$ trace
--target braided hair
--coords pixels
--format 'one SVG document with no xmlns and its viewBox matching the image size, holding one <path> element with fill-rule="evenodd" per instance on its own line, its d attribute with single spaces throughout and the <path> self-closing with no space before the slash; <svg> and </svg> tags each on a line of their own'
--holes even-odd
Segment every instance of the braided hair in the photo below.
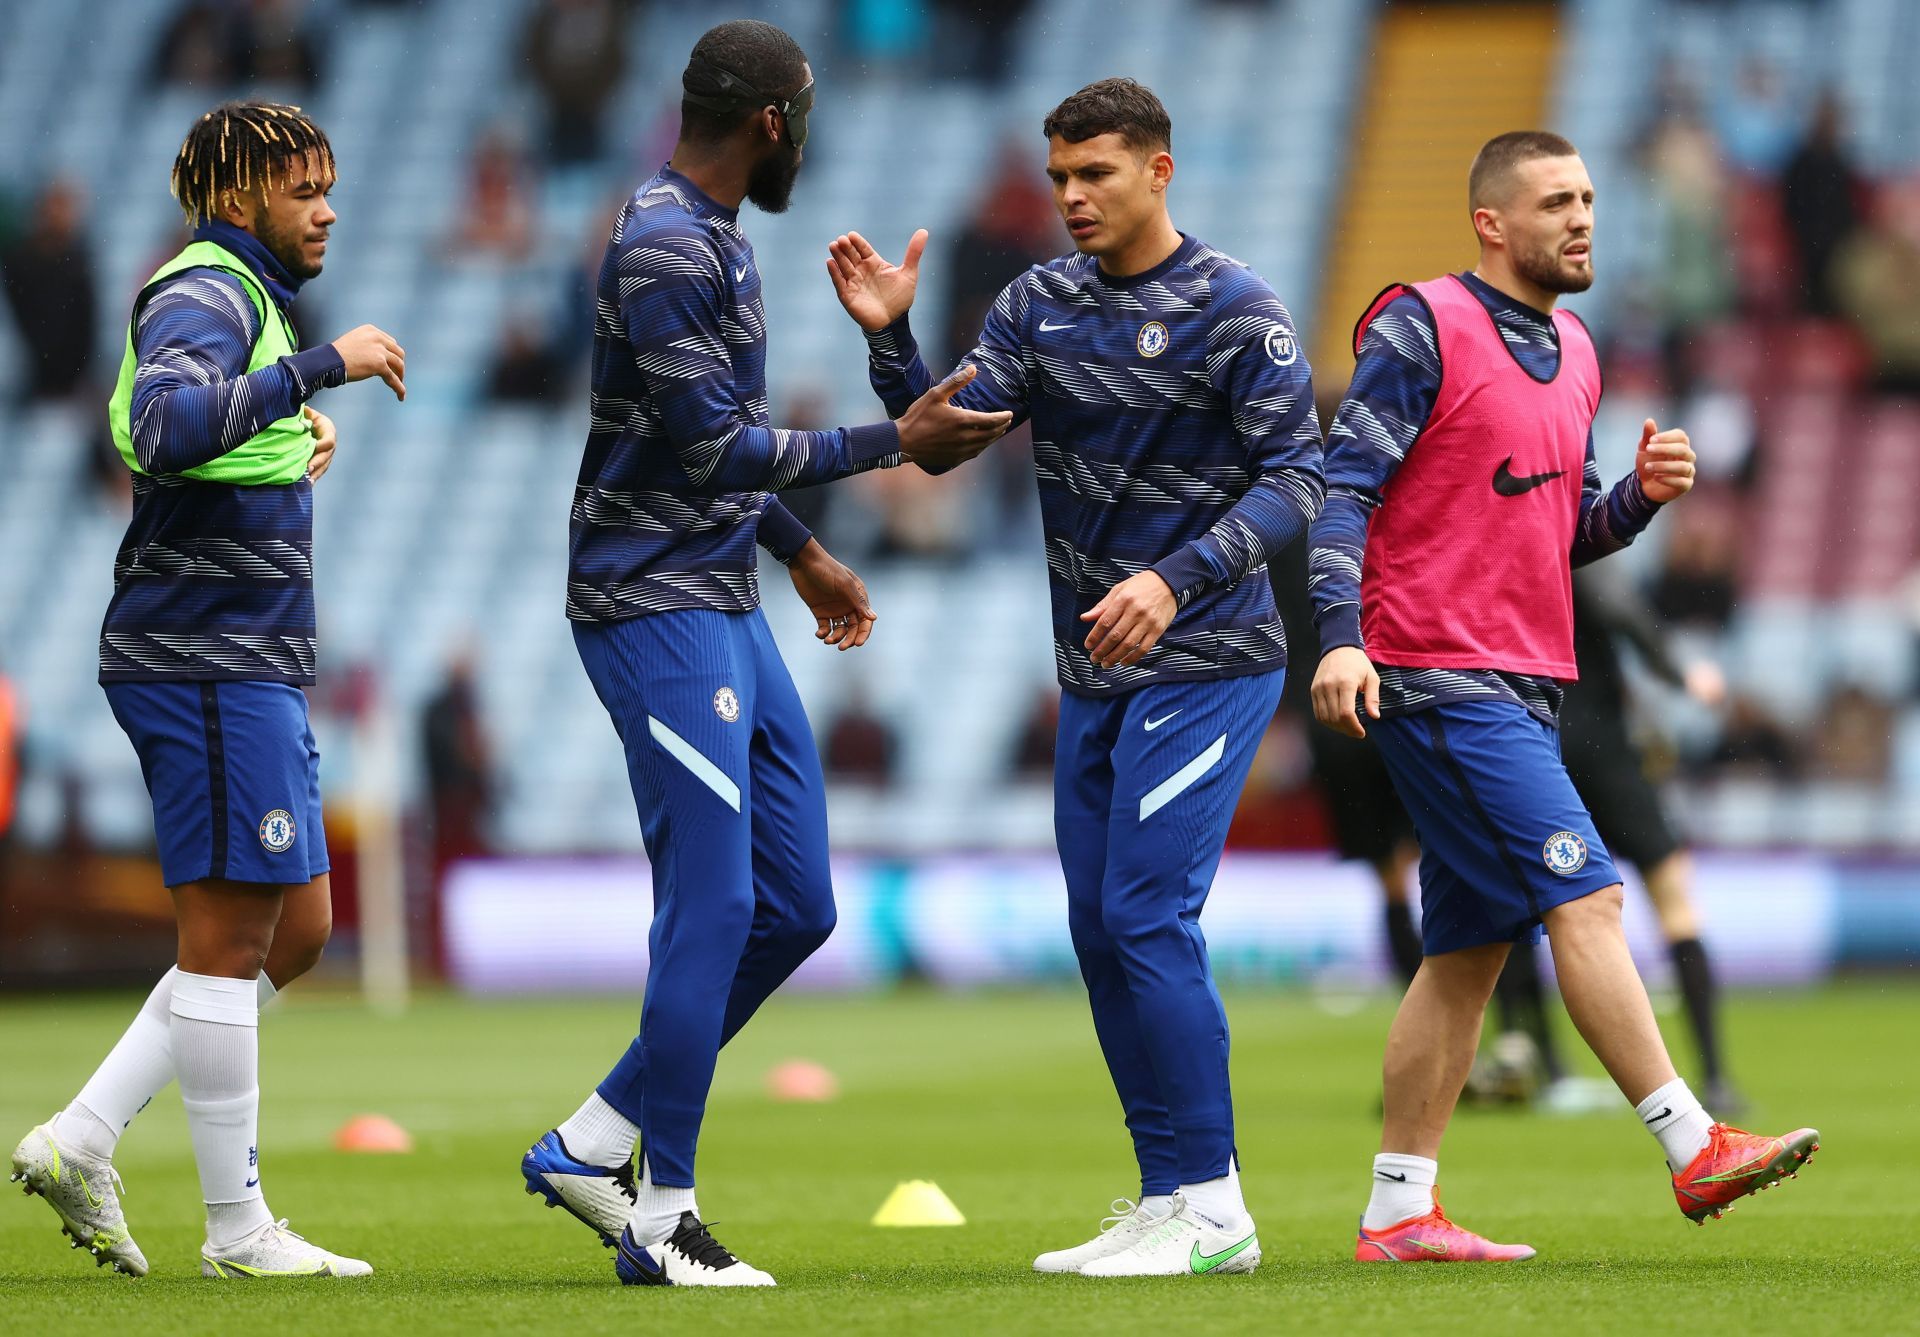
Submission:
<svg viewBox="0 0 1920 1337">
<path fill-rule="evenodd" d="M 302 172 L 310 159 L 317 160 L 318 171 L 331 178 L 335 173 L 334 157 L 326 134 L 297 106 L 254 100 L 224 102 L 201 117 L 184 140 L 171 172 L 171 190 L 192 225 L 217 218 L 222 197 L 234 192 L 263 193 L 286 184 L 292 160 Z"/>
</svg>

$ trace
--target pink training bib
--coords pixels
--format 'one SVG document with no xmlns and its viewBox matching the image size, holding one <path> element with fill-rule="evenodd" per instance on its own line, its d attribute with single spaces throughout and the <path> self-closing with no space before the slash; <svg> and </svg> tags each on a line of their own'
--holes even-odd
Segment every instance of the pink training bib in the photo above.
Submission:
<svg viewBox="0 0 1920 1337">
<path fill-rule="evenodd" d="M 1490 313 L 1460 279 L 1452 275 L 1422 283 L 1389 287 L 1372 303 L 1354 331 L 1356 353 L 1369 323 L 1389 302 L 1409 291 L 1424 301 L 1435 321 L 1442 373 L 1439 395 L 1427 425 L 1387 487 L 1369 525 L 1362 581 L 1362 626 L 1367 652 L 1375 662 L 1413 668 L 1489 669 L 1575 680 L 1570 551 L 1578 520 L 1587 442 L 1601 394 L 1601 378 L 1592 339 L 1578 318 L 1563 310 L 1552 313 L 1561 351 L 1558 374 L 1544 383 L 1531 376 L 1508 351 Z"/>
</svg>

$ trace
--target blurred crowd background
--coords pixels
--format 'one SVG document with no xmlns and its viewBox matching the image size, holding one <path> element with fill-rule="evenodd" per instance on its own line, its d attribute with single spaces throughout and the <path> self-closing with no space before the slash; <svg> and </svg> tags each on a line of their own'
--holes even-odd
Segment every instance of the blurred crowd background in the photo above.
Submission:
<svg viewBox="0 0 1920 1337">
<path fill-rule="evenodd" d="M 933 232 L 915 324 L 931 352 L 958 359 L 1001 284 L 1068 247 L 1042 173 L 1044 111 L 1091 78 L 1125 72 L 1155 87 L 1174 118 L 1175 222 L 1257 267 L 1289 304 L 1313 354 L 1325 421 L 1351 372 L 1347 334 L 1364 301 L 1385 284 L 1472 264 L 1464 170 L 1482 139 L 1527 124 L 1560 130 L 1581 146 L 1597 186 L 1596 289 L 1571 303 L 1600 336 L 1607 388 L 1596 437 L 1608 481 L 1627 470 L 1643 416 L 1688 428 L 1701 455 L 1701 484 L 1607 574 L 1648 615 L 1699 690 L 1680 693 L 1629 662 L 1635 727 L 1697 845 L 1884 856 L 1920 853 L 1920 86 L 1920 7 L 1902 0 L 1567 0 L 1561 4 L 1389 3 L 1379 0 L 743 0 L 736 10 L 786 26 L 810 53 L 819 92 L 806 166 L 787 215 L 742 214 L 764 274 L 775 423 L 799 428 L 874 420 L 861 343 L 821 272 L 827 239 L 857 228 L 894 256 L 916 226 Z M 462 857 L 634 853 L 640 842 L 618 744 L 577 663 L 561 610 L 567 510 L 584 435 L 591 285 L 614 209 L 671 151 L 685 54 L 720 9 L 673 0 L 10 0 L 0 62 L 0 845 L 16 912 L 49 942 L 67 886 L 85 880 L 93 907 L 147 903 L 152 819 L 136 761 L 95 684 L 95 643 L 128 502 L 104 414 L 133 292 L 184 237 L 166 177 L 181 136 L 213 101 L 248 93 L 304 104 L 331 134 L 340 166 L 334 246 L 297 312 L 309 344 L 374 321 L 409 349 L 408 402 L 360 386 L 326 396 L 342 445 L 315 507 L 323 666 L 313 697 L 341 858 L 372 805 L 400 814 L 410 886 L 429 908 L 437 870 Z M 776 568 L 763 589 L 827 761 L 836 847 L 888 855 L 1049 848 L 1054 688 L 1030 447 L 1017 435 L 950 479 L 897 470 L 788 496 L 830 549 L 863 572 L 882 618 L 869 648 L 845 657 L 822 651 Z M 1240 847 L 1314 850 L 1329 843 L 1299 712 L 1275 718 L 1234 834 Z M 1316 642 L 1307 624 L 1291 626 L 1297 675 L 1310 675 Z"/>
</svg>

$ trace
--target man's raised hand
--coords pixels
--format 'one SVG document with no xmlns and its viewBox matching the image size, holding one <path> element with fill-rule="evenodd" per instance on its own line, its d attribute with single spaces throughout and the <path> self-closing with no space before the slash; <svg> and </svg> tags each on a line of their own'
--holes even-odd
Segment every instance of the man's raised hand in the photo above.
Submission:
<svg viewBox="0 0 1920 1337">
<path fill-rule="evenodd" d="M 830 243 L 827 267 L 842 306 L 865 331 L 880 332 L 906 314 L 913 302 L 919 275 L 919 265 L 929 235 L 923 228 L 912 235 L 900 265 L 888 263 L 857 231 L 843 234 Z"/>
</svg>

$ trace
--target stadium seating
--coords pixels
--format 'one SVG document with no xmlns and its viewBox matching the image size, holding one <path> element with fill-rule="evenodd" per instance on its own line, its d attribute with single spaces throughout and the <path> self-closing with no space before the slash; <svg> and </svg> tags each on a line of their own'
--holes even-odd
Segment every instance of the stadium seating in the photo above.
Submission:
<svg viewBox="0 0 1920 1337">
<path fill-rule="evenodd" d="M 391 719 L 412 720 L 457 645 L 473 646 L 506 794 L 498 834 L 508 849 L 632 848 L 639 840 L 615 742 L 581 672 L 560 613 L 567 509 L 585 420 L 577 390 L 558 409 L 497 407 L 485 398 L 485 370 L 509 321 L 547 328 L 569 317 L 569 292 L 614 200 L 648 171 L 671 131 L 680 64 L 710 15 L 695 5 L 643 5 L 633 23 L 607 163 L 530 179 L 538 242 L 519 263 L 454 253 L 472 145 L 495 128 L 526 144 L 536 102 L 514 74 L 515 44 L 532 0 L 426 0 L 413 6 L 344 5 L 324 32 L 327 78 L 311 101 L 342 162 L 337 243 L 303 313 L 312 339 L 370 320 L 396 333 L 411 353 L 406 405 L 369 386 L 326 397 L 345 444 L 322 490 L 316 544 L 326 672 L 370 665 Z M 841 422 L 874 417 L 860 343 L 819 271 L 825 239 L 856 226 L 895 252 L 916 225 L 933 229 L 930 275 L 976 202 L 981 178 L 1006 138 L 1038 147 L 1037 122 L 1060 92 L 1118 70 L 1155 84 L 1176 112 L 1177 220 L 1260 268 L 1308 332 L 1348 314 L 1317 309 L 1379 6 L 1374 0 L 1178 5 L 1034 0 L 1007 38 L 1016 67 L 1003 91 L 948 78 L 850 72 L 828 0 L 762 5 L 812 51 L 821 94 L 807 169 L 789 214 L 747 219 L 764 267 L 775 413 L 800 394 L 818 395 Z M 870 650 L 846 659 L 815 650 L 804 611 L 768 566 L 768 608 L 820 728 L 857 686 L 901 738 L 899 783 L 886 794 L 836 790 L 836 834 L 851 845 L 1034 844 L 1048 839 L 1045 795 L 1004 785 L 1006 756 L 1051 665 L 1037 536 L 1030 531 L 958 568 L 863 565 L 884 620 Z M 1602 287 L 1576 305 L 1604 333 L 1618 301 L 1651 276 L 1659 207 L 1638 183 L 1635 151 L 1664 58 L 1686 63 L 1717 96 L 1733 87 L 1740 52 L 1768 54 L 1799 98 L 1847 70 L 1843 91 L 1865 163 L 1884 170 L 1911 163 L 1916 93 L 1897 56 L 1920 45 L 1920 16 L 1900 0 L 1668 5 L 1654 25 L 1652 0 L 1588 0 L 1565 7 L 1553 120 L 1581 144 L 1605 198 Z M 95 634 L 123 521 L 89 480 L 85 462 L 98 411 L 24 407 L 7 382 L 19 336 L 0 323 L 0 658 L 19 678 L 32 710 L 33 780 L 23 798 L 23 835 L 46 839 L 63 821 L 62 776 L 74 779 L 92 833 L 115 844 L 141 839 L 138 768 L 92 683 Z M 59 171 L 91 187 L 107 368 L 120 354 L 118 311 L 179 234 L 165 168 L 206 91 L 154 90 L 146 67 L 170 8 L 150 0 L 14 0 L 0 63 L 0 182 L 20 191 Z M 1753 688 L 1797 719 L 1862 663 L 1911 683 L 1911 648 L 1890 603 L 1915 541 L 1896 500 L 1909 494 L 1916 420 L 1894 412 L 1866 420 L 1857 443 L 1871 469 L 1812 478 L 1806 452 L 1840 446 L 1831 423 L 1805 437 L 1764 432 L 1752 594 L 1720 650 L 1754 648 L 1737 666 Z M 321 715 L 331 784 L 355 783 L 345 721 Z M 930 279 L 915 317 L 922 331 L 941 326 L 941 284 Z M 1804 585 L 1794 546 L 1818 541 L 1827 553 Z M 1775 436 L 1797 453 L 1774 463 Z M 1861 482 L 1877 469 L 1899 489 Z M 54 96 L 84 80 L 86 98 Z"/>
</svg>

